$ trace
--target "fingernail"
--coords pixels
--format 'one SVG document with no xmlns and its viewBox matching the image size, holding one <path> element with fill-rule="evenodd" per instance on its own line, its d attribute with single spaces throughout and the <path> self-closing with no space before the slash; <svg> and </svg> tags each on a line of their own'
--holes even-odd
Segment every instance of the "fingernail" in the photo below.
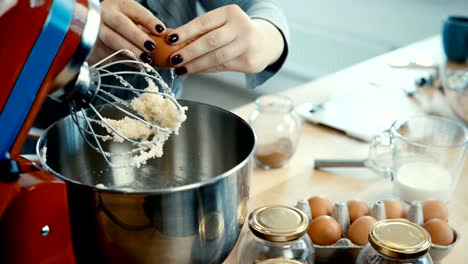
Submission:
<svg viewBox="0 0 468 264">
<path fill-rule="evenodd" d="M 175 74 L 179 75 L 183 75 L 187 73 L 187 69 L 184 67 L 180 67 L 175 69 Z"/>
<path fill-rule="evenodd" d="M 183 61 L 183 57 L 179 54 L 177 54 L 172 57 L 170 59 L 171 64 L 175 66 L 175 65 L 179 64 Z"/>
<path fill-rule="evenodd" d="M 169 38 L 167 38 L 170 43 L 174 43 L 178 41 L 179 39 L 178 35 L 176 34 L 172 34 L 167 37 Z"/>
<path fill-rule="evenodd" d="M 144 53 L 146 52 L 142 53 L 140 56 L 140 59 L 144 62 L 149 64 L 150 63 L 152 62 L 152 56 L 148 53 Z"/>
<path fill-rule="evenodd" d="M 155 27 L 155 28 L 158 33 L 162 33 L 165 29 L 164 26 L 160 25 L 162 24 L 157 24 Z"/>
<path fill-rule="evenodd" d="M 144 47 L 150 52 L 153 52 L 154 51 L 156 47 L 155 43 L 154 43 L 151 41 L 147 41 L 144 43 Z"/>
</svg>

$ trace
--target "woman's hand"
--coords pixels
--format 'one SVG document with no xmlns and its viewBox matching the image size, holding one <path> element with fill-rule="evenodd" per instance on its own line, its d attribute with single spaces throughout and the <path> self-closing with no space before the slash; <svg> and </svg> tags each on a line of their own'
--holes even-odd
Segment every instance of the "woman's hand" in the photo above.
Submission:
<svg viewBox="0 0 468 264">
<path fill-rule="evenodd" d="M 144 62 L 151 63 L 152 58 L 151 53 L 156 49 L 156 45 L 147 33 L 160 34 L 164 32 L 165 28 L 164 24 L 149 11 L 134 0 L 105 0 L 101 5 L 101 21 L 99 35 L 92 52 L 88 58 L 89 63 L 94 63 L 108 56 L 118 50 L 123 49 L 127 49 L 131 51 Z"/>
<path fill-rule="evenodd" d="M 271 23 L 262 19 L 252 19 L 240 8 L 236 5 L 228 5 L 209 12 L 174 30 L 168 37 L 168 42 L 174 44 L 194 40 L 171 56 L 171 64 L 176 67 L 176 73 L 180 75 L 188 73 L 201 72 L 235 71 L 249 73 L 258 73 L 274 62 L 281 56 L 284 48 L 284 42 L 283 37 L 279 30 Z"/>
</svg>

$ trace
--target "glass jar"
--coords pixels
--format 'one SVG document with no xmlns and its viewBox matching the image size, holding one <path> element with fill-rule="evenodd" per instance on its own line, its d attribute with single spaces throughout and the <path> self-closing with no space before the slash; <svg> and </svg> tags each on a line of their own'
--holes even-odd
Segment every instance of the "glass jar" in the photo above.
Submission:
<svg viewBox="0 0 468 264">
<path fill-rule="evenodd" d="M 430 248 L 431 244 L 430 236 L 426 230 L 420 226 L 405 219 L 390 219 L 377 222 L 372 228 L 369 233 L 369 243 L 360 251 L 355 264 L 433 264 L 432 260 L 428 252 Z"/>
<path fill-rule="evenodd" d="M 249 215 L 249 229 L 242 238 L 239 246 L 238 259 L 238 263 L 242 264 L 263 263 L 291 263 L 287 261 L 294 261 L 304 264 L 309 264 L 314 263 L 315 253 L 312 243 L 307 233 L 309 222 L 307 217 L 303 212 L 296 208 L 287 206 L 275 205 L 261 207 L 255 210 Z"/>
<path fill-rule="evenodd" d="M 298 140 L 301 121 L 294 112 L 292 102 L 288 97 L 280 95 L 267 95 L 259 97 L 256 101 L 256 110 L 251 114 L 249 122 L 256 134 L 257 138 L 257 144 L 255 158 L 257 166 L 267 169 L 272 168 L 278 168 L 283 167 L 292 156 L 294 154 Z"/>
</svg>

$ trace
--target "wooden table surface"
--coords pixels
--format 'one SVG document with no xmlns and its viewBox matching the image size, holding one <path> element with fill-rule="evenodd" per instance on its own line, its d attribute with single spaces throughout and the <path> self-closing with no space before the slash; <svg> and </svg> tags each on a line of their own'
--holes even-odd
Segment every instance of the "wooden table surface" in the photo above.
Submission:
<svg viewBox="0 0 468 264">
<path fill-rule="evenodd" d="M 333 201 L 346 201 L 352 199 L 363 199 L 370 203 L 392 197 L 391 182 L 365 169 L 330 169 L 326 171 L 318 171 L 313 168 L 314 158 L 366 158 L 369 145 L 346 136 L 331 129 L 304 122 L 301 129 L 301 135 L 296 152 L 285 168 L 270 170 L 255 169 L 251 179 L 251 197 L 248 204 L 249 212 L 260 206 L 271 204 L 295 205 L 297 201 L 316 195 L 326 196 Z M 381 100 L 395 107 L 406 109 L 407 113 L 419 113 L 423 111 L 435 111 L 450 114 L 442 97 L 437 94 L 430 99 L 422 95 L 416 100 L 410 99 L 401 91 L 400 87 L 413 87 L 415 78 L 421 73 L 412 70 L 396 69 L 388 66 L 387 60 L 398 57 L 414 58 L 418 56 L 426 57 L 443 64 L 443 56 L 440 37 L 435 36 L 428 39 L 374 58 L 338 72 L 282 93 L 292 99 L 295 105 L 306 102 L 319 103 L 335 94 L 364 97 L 370 100 Z M 468 162 L 465 163 L 457 188 L 449 205 L 449 223 L 462 235 L 452 252 L 442 263 L 468 263 L 468 204 Z M 246 120 L 255 107 L 254 102 L 232 110 Z M 233 251 L 225 262 L 229 264 L 237 263 L 237 244 Z M 247 230 L 245 224 L 243 233 Z"/>
</svg>

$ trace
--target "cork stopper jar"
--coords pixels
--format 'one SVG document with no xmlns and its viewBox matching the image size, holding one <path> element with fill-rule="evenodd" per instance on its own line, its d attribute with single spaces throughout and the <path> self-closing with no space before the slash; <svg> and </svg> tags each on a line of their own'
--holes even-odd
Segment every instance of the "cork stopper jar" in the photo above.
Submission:
<svg viewBox="0 0 468 264">
<path fill-rule="evenodd" d="M 278 168 L 283 167 L 294 154 L 299 137 L 300 127 L 301 123 L 299 118 L 294 112 L 292 102 L 288 97 L 280 95 L 267 95 L 259 97 L 256 101 L 256 108 L 251 115 L 249 121 L 255 132 L 257 137 L 257 146 L 255 156 L 256 165 L 265 169 Z"/>
</svg>

